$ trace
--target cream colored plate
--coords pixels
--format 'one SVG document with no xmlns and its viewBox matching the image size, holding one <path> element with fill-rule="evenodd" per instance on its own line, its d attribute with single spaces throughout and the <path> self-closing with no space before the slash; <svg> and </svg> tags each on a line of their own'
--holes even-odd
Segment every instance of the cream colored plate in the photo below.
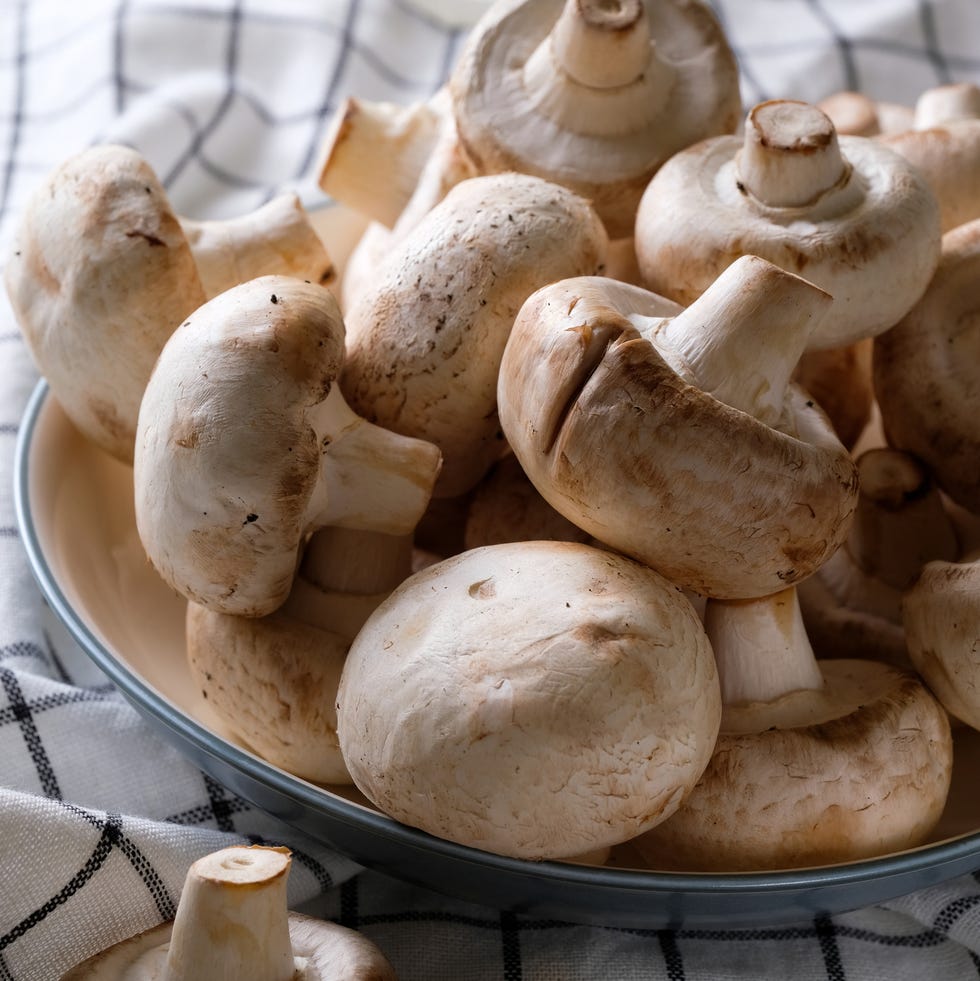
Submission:
<svg viewBox="0 0 980 981">
<path fill-rule="evenodd" d="M 26 413 L 17 454 L 17 505 L 22 534 L 35 574 L 52 607 L 87 652 L 158 729 L 200 767 L 243 796 L 368 865 L 464 898 L 520 911 L 627 926 L 660 927 L 682 922 L 728 926 L 793 921 L 877 902 L 980 867 L 980 801 L 975 792 L 975 774 L 980 755 L 980 734 L 964 728 L 957 732 L 954 786 L 945 815 L 929 846 L 872 861 L 818 869 L 739 875 L 688 875 L 626 869 L 629 854 L 621 851 L 612 869 L 510 860 L 436 839 L 396 823 L 364 805 L 354 791 L 322 789 L 274 768 L 235 743 L 193 684 L 185 660 L 183 633 L 184 602 L 160 581 L 146 561 L 135 530 L 131 470 L 80 438 L 42 382 Z"/>
</svg>

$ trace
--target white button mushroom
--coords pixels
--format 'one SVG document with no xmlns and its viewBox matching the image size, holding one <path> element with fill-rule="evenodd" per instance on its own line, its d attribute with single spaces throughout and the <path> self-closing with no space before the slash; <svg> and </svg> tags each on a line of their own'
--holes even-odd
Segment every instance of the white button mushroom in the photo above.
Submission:
<svg viewBox="0 0 980 981">
<path fill-rule="evenodd" d="M 201 307 L 168 339 L 150 379 L 140 412 L 135 460 L 136 525 L 148 557 L 163 579 L 187 598 L 220 612 L 251 616 L 269 614 L 281 605 L 290 590 L 301 545 L 316 528 L 332 525 L 399 535 L 411 533 L 427 505 L 440 463 L 439 449 L 429 443 L 397 435 L 365 421 L 350 410 L 335 382 L 343 360 L 344 328 L 337 304 L 326 288 L 287 277 L 269 276 L 230 289 Z"/>
<path fill-rule="evenodd" d="M 107 144 L 90 148 L 68 159 L 45 180 L 28 202 L 5 273 L 6 287 L 18 322 L 39 369 L 73 422 L 85 436 L 122 461 L 131 463 L 139 403 L 156 358 L 173 329 L 212 294 L 260 273 L 285 273 L 324 282 L 333 274 L 330 260 L 294 194 L 281 196 L 250 215 L 227 221 L 194 222 L 176 217 L 153 170 L 134 149 Z"/>
<path fill-rule="evenodd" d="M 369 615 L 412 570 L 412 536 L 396 536 L 328 527 L 312 536 L 286 602 L 267 617 L 241 617 L 216 612 L 194 603 L 188 603 L 186 633 L 187 655 L 192 677 L 213 711 L 239 740 L 266 760 L 304 779 L 324 784 L 347 784 L 351 782 L 336 736 L 336 691 L 349 646 Z"/>
<path fill-rule="evenodd" d="M 698 778 L 711 752 L 721 711 L 717 675 L 701 623 L 682 593 L 658 574 L 622 556 L 574 543 L 531 542 L 473 549 L 418 572 L 398 588 L 369 619 L 351 647 L 338 694 L 338 728 L 342 750 L 356 784 L 379 808 L 398 820 L 450 840 L 501 854 L 529 859 L 566 858 L 632 838 L 672 813 Z"/>
<path fill-rule="evenodd" d="M 926 564 L 916 582 L 906 591 L 902 601 L 902 618 L 911 660 L 927 684 L 951 715 L 975 729 L 980 729 L 980 578 L 980 559 L 975 555 L 960 562 L 936 561 Z"/>
<path fill-rule="evenodd" d="M 460 139 L 477 172 L 485 174 L 514 170 L 561 183 L 592 201 L 612 237 L 629 236 L 642 190 L 654 172 L 671 154 L 706 137 L 735 131 L 741 111 L 736 62 L 716 18 L 706 3 L 672 0 L 508 0 L 495 4 L 474 28 L 450 82 Z"/>
<path fill-rule="evenodd" d="M 925 295 L 899 324 L 875 340 L 873 359 L 874 387 L 888 444 L 911 453 L 926 463 L 942 490 L 963 507 L 980 514 L 980 432 L 977 427 L 980 399 L 976 367 L 980 359 L 980 295 L 975 287 L 980 270 L 980 219 L 950 231 L 942 239 L 942 259 Z"/>
<path fill-rule="evenodd" d="M 806 636 L 793 588 L 772 596 L 750 601 L 709 601 L 704 622 L 718 663 L 724 706 L 722 725 L 715 752 L 701 780 L 675 815 L 633 843 L 652 866 L 697 871 L 753 871 L 841 863 L 895 852 L 921 844 L 940 819 L 949 787 L 952 767 L 952 741 L 946 713 L 915 675 L 876 661 L 837 659 L 817 663 Z"/>
<path fill-rule="evenodd" d="M 769 594 L 812 573 L 842 543 L 857 496 L 856 468 L 820 410 L 789 378 L 813 324 L 826 310 L 831 298 L 807 282 L 755 257 L 742 258 L 687 310 L 642 289 L 596 277 L 564 281 L 538 291 L 521 309 L 505 353 L 499 380 L 500 417 L 507 438 L 530 479 L 552 506 L 595 538 L 655 568 L 676 583 L 699 594 L 736 598 Z"/>
<path fill-rule="evenodd" d="M 883 137 L 883 142 L 913 164 L 926 180 L 936 196 L 940 206 L 942 228 L 944 232 L 980 218 L 980 93 L 980 88 L 970 83 L 959 83 L 926 90 L 917 101 L 913 123 L 898 132 Z"/>
<path fill-rule="evenodd" d="M 445 462 L 434 494 L 450 498 L 470 490 L 506 448 L 496 414 L 497 371 L 514 318 L 526 298 L 539 286 L 564 277 L 598 272 L 605 258 L 606 235 L 589 204 L 564 188 L 531 176 L 511 174 L 471 179 L 458 185 L 396 245 L 376 272 L 375 281 L 347 313 L 347 354 L 342 377 L 342 389 L 355 411 L 390 430 L 436 443 Z"/>
<path fill-rule="evenodd" d="M 380 950 L 363 935 L 339 925 L 287 910 L 286 882 L 291 862 L 289 850 L 280 847 L 232 846 L 199 859 L 189 868 L 175 919 L 120 943 L 74 967 L 62 981 L 286 981 L 395 981 L 395 972 Z"/>
<path fill-rule="evenodd" d="M 759 103 L 748 115 L 744 138 L 719 136 L 678 153 L 658 172 L 645 191 L 636 222 L 636 252 L 646 287 L 688 305 L 737 257 L 753 253 L 806 278 L 834 296 L 834 309 L 810 339 L 810 348 L 841 346 L 883 332 L 899 320 L 922 295 L 938 262 L 940 235 L 938 204 L 924 180 L 906 160 L 874 139 L 838 137 L 829 118 L 813 105 L 789 101 Z"/>
<path fill-rule="evenodd" d="M 902 627 L 901 604 L 903 591 L 915 580 L 925 563 L 934 559 L 952 560 L 958 556 L 957 537 L 935 484 L 921 463 L 909 455 L 890 448 L 874 448 L 860 455 L 857 461 L 859 480 L 859 501 L 846 541 L 815 574 L 798 585 L 799 598 L 808 634 L 819 657 L 859 657 L 886 661 L 901 667 L 911 668 Z"/>
</svg>

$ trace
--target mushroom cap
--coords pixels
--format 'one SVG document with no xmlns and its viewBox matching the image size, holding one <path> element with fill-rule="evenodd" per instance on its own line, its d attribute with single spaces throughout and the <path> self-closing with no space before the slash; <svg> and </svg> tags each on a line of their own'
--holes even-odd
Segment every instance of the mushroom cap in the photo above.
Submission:
<svg viewBox="0 0 980 981">
<path fill-rule="evenodd" d="M 306 530 L 306 512 L 318 480 L 321 447 L 310 420 L 311 409 L 326 399 L 343 359 L 344 327 L 336 302 L 325 288 L 286 277 L 268 276 L 235 287 L 207 302 L 179 327 L 166 344 L 148 384 L 140 412 L 135 462 L 136 526 L 151 563 L 166 582 L 193 601 L 234 614 L 257 616 L 271 612 L 286 599 L 295 571 L 298 551 Z"/>
<path fill-rule="evenodd" d="M 952 743 L 947 715 L 915 675 L 878 662 L 840 659 L 820 662 L 825 681 L 824 689 L 793 692 L 772 703 L 726 706 L 716 750 L 700 782 L 675 815 L 633 843 L 652 866 L 697 871 L 748 871 L 795 868 L 852 861 L 903 850 L 921 844 L 942 816 L 952 768 Z"/>
<path fill-rule="evenodd" d="M 246 745 L 265 760 L 304 779 L 325 784 L 348 784 L 351 780 L 341 754 L 336 733 L 336 692 L 350 641 L 343 636 L 294 619 L 280 612 L 256 619 L 219 613 L 189 602 L 186 623 L 187 655 L 192 675 L 208 704 Z"/>
<path fill-rule="evenodd" d="M 941 489 L 959 504 L 974 512 L 980 511 L 980 435 L 976 423 L 980 405 L 980 391 L 976 383 L 976 367 L 980 354 L 980 302 L 975 285 L 980 269 L 980 219 L 946 233 L 942 242 L 942 257 L 934 277 L 923 297 L 899 324 L 875 340 L 873 359 L 874 387 L 888 444 L 915 455 L 928 466 Z"/>
<path fill-rule="evenodd" d="M 637 214 L 635 240 L 637 256 L 646 287 L 688 306 L 740 255 L 755 254 L 790 272 L 799 274 L 834 296 L 834 309 L 810 338 L 810 349 L 841 346 L 885 331 L 898 321 L 922 295 L 938 262 L 940 234 L 938 204 L 922 176 L 898 154 L 872 139 L 842 136 L 838 141 L 844 162 L 843 179 L 802 206 L 774 206 L 760 201 L 742 179 L 739 163 L 745 141 L 737 136 L 718 136 L 677 153 L 656 174 L 645 191 Z M 834 137 L 833 128 L 825 118 L 830 130 L 817 134 L 818 142 Z M 800 154 L 795 153 L 776 159 L 773 166 Z"/>
<path fill-rule="evenodd" d="M 136 151 L 122 146 L 104 145 L 87 149 L 63 162 L 41 185 L 27 204 L 5 272 L 6 287 L 16 318 L 39 369 L 76 427 L 88 438 L 120 460 L 131 463 L 140 401 L 157 356 L 172 332 L 205 298 L 188 242 L 153 170 Z"/>
<path fill-rule="evenodd" d="M 363 935 L 351 929 L 296 912 L 289 912 L 288 917 L 289 933 L 294 955 L 307 961 L 303 981 L 397 981 L 393 968 L 375 944 Z M 78 965 L 63 976 L 62 981 L 159 981 L 163 974 L 173 923 L 168 921 L 117 944 Z"/>
<path fill-rule="evenodd" d="M 497 173 L 514 170 L 561 183 L 592 201 L 612 237 L 629 235 L 642 191 L 657 168 L 675 152 L 707 136 L 735 132 L 741 111 L 737 64 L 717 19 L 706 3 L 672 0 L 617 5 L 618 10 L 606 13 L 612 5 L 578 3 L 579 8 L 597 8 L 613 20 L 629 6 L 643 7 L 649 30 L 650 62 L 635 80 L 619 85 L 593 85 L 574 78 L 559 65 L 546 40 L 561 16 L 565 0 L 508 0 L 494 4 L 472 31 L 450 82 L 460 140 L 478 173 Z M 599 60 L 605 72 L 630 55 L 605 52 Z M 613 23 L 609 33 L 622 45 L 630 42 L 627 31 Z M 544 59 L 544 79 L 533 70 L 535 57 Z"/>
<path fill-rule="evenodd" d="M 557 283 L 536 292 L 523 307 L 511 334 L 500 375 L 500 418 L 511 446 L 533 483 L 554 508 L 599 540 L 655 568 L 681 586 L 710 597 L 741 598 L 771 594 L 811 574 L 843 541 L 858 492 L 854 465 L 819 408 L 793 385 L 785 411 L 792 421 L 785 433 L 726 405 L 683 379 L 648 337 L 633 325 L 630 316 L 670 318 L 681 312 L 677 305 L 640 288 L 585 276 Z"/>
<path fill-rule="evenodd" d="M 624 557 L 574 543 L 532 542 L 476 548 L 427 568 L 404 582 L 367 622 L 351 648 L 337 695 L 340 743 L 355 783 L 378 807 L 396 819 L 443 838 L 509 856 L 534 859 L 570 857 L 633 837 L 671 814 L 699 776 L 711 752 L 720 716 L 720 693 L 713 658 L 699 618 L 679 590 L 656 573 Z"/>
<path fill-rule="evenodd" d="M 467 492 L 506 450 L 496 413 L 497 373 L 512 323 L 522 303 L 538 286 L 566 276 L 597 272 L 605 258 L 606 234 L 588 203 L 566 189 L 532 176 L 508 174 L 470 179 L 460 184 L 389 252 L 371 288 L 362 293 L 347 314 L 347 352 L 341 387 L 354 411 L 394 432 L 431 441 L 441 449 L 444 463 L 434 493 L 441 498 Z"/>
<path fill-rule="evenodd" d="M 980 561 L 958 563 L 935 561 L 927 564 L 914 584 L 905 592 L 902 602 L 902 615 L 909 655 L 916 669 L 946 709 L 957 718 L 974 728 L 980 729 L 980 646 L 977 642 L 980 630 Z"/>
<path fill-rule="evenodd" d="M 980 218 L 980 119 L 957 119 L 925 129 L 909 129 L 880 138 L 882 143 L 908 160 L 924 178 L 934 193 L 940 206 L 941 226 L 944 232 Z"/>
</svg>

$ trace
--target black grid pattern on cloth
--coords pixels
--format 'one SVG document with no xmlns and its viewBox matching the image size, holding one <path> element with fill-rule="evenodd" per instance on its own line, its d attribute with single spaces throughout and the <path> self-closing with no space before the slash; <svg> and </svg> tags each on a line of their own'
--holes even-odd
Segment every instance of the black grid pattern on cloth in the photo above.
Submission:
<svg viewBox="0 0 980 981">
<path fill-rule="evenodd" d="M 173 91 L 167 105 L 182 128 L 170 128 L 175 151 L 160 174 L 169 190 L 205 178 L 224 191 L 247 193 L 255 206 L 295 182 L 308 200 L 318 197 L 309 177 L 329 118 L 348 91 L 355 70 L 374 87 L 371 95 L 406 100 L 427 96 L 437 88 L 457 57 L 464 35 L 419 14 L 405 1 L 343 0 L 323 5 L 323 15 L 247 0 L 214 0 L 206 5 L 128 0 L 100 4 L 64 29 L 35 33 L 41 18 L 57 6 L 52 0 L 10 0 L 6 7 L 0 71 L 0 240 L 5 241 L 31 187 L 61 157 L 39 134 L 74 125 L 73 137 L 97 143 L 109 129 L 109 115 L 122 116 L 154 89 L 139 64 L 138 29 L 150 21 L 218 38 L 216 68 L 223 78 L 219 96 L 204 106 Z M 779 977 L 780 949 L 794 949 L 810 968 L 809 976 L 834 980 L 868 976 L 867 966 L 886 952 L 964 950 L 959 931 L 980 910 L 980 882 L 898 933 L 857 926 L 851 917 L 821 917 L 805 925 L 764 929 L 633 930 L 579 925 L 421 898 L 392 908 L 374 873 L 340 883 L 316 856 L 294 846 L 294 859 L 336 904 L 332 917 L 345 925 L 391 939 L 407 979 L 415 976 L 409 954 L 424 948 L 432 931 L 448 930 L 454 946 L 464 949 L 476 933 L 486 937 L 485 958 L 468 976 L 509 981 L 581 976 L 577 966 L 591 948 L 615 957 L 622 939 L 640 945 L 593 976 L 706 981 L 705 951 L 713 952 L 719 973 L 731 962 L 731 977 Z M 739 55 L 746 104 L 781 95 L 829 94 L 839 87 L 864 88 L 882 99 L 895 94 L 876 88 L 880 61 L 907 69 L 920 86 L 980 76 L 980 45 L 958 36 L 941 0 L 911 1 L 908 36 L 866 36 L 854 33 L 854 0 L 767 0 L 771 21 L 765 30 L 745 28 L 743 0 L 716 0 L 716 7 Z M 47 743 L 39 723 L 50 711 L 118 696 L 109 685 L 96 685 L 25 698 L 23 679 L 34 671 L 68 686 L 71 676 L 54 646 L 42 647 L 36 637 L 0 635 L 0 728 L 18 732 L 32 760 L 45 796 L 59 800 L 58 743 Z M 64 888 L 40 899 L 29 916 L 9 924 L 4 918 L 0 884 L 0 978 L 15 979 L 5 954 L 87 886 L 114 852 L 126 858 L 163 919 L 173 914 L 173 902 L 156 867 L 117 814 L 97 815 L 62 800 L 58 803 L 94 838 L 88 858 L 66 873 Z M 334 48 L 315 97 L 295 106 L 280 104 L 250 80 L 247 40 L 267 36 L 274 28 L 311 34 Z M 249 830 L 254 808 L 203 774 L 199 801 L 165 817 L 164 822 L 192 829 L 216 828 L 256 843 L 273 843 Z M 238 115 L 270 138 L 293 127 L 302 133 L 282 171 L 253 171 L 223 149 L 224 130 Z M 364 26 L 380 13 L 395 12 L 431 52 L 426 64 L 409 68 L 398 58 L 397 41 L 379 46 Z M 78 51 L 91 51 L 101 56 L 88 75 L 59 92 L 54 102 L 39 98 L 38 77 Z M 819 78 L 801 67 L 797 92 L 772 88 L 773 68 L 823 55 Z M 19 425 L 11 412 L 0 420 L 0 473 L 7 479 Z M 0 322 L 0 386 L 12 382 L 5 369 L 20 333 Z M 0 541 L 19 538 L 12 512 L 0 508 Z M 731 958 L 749 945 L 756 953 L 751 973 L 740 973 Z M 971 972 L 959 976 L 980 977 L 980 961 L 974 949 L 965 949 Z M 100 129 L 88 132 L 77 123 L 92 114 Z M 544 968 L 535 955 L 547 941 L 550 964 Z M 798 33 L 780 33 L 782 22 L 800 23 Z M 14 981 L 42 981 L 22 974 Z"/>
</svg>

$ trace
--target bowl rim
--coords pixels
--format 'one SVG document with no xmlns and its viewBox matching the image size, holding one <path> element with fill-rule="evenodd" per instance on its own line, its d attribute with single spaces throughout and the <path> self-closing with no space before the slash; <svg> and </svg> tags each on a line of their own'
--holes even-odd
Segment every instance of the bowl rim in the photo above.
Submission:
<svg viewBox="0 0 980 981">
<path fill-rule="evenodd" d="M 958 866 L 972 858 L 980 867 L 980 829 L 904 851 L 855 862 L 787 870 L 713 873 L 676 872 L 580 865 L 554 861 L 535 862 L 503 856 L 429 835 L 282 770 L 218 735 L 171 702 L 117 656 L 93 632 L 67 598 L 46 555 L 31 506 L 30 468 L 35 433 L 49 397 L 55 399 L 43 377 L 36 385 L 24 410 L 15 445 L 14 500 L 16 520 L 32 573 L 47 603 L 85 653 L 109 678 L 134 707 L 208 755 L 228 765 L 261 786 L 329 816 L 396 843 L 433 852 L 450 859 L 513 875 L 543 875 L 562 884 L 629 892 L 702 895 L 746 895 L 787 892 L 831 886 L 839 887 L 930 871 L 952 864 Z"/>
</svg>

